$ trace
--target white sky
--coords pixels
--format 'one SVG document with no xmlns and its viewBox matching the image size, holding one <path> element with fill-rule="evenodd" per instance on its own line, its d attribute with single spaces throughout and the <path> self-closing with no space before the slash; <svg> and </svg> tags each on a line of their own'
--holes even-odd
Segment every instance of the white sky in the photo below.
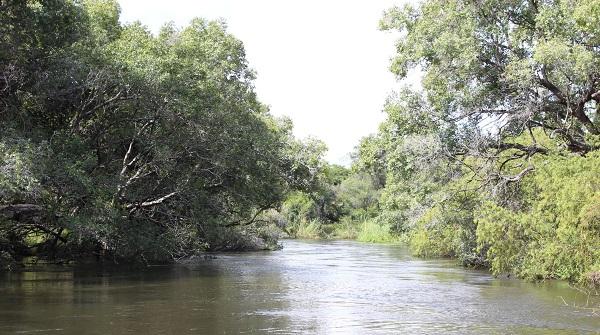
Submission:
<svg viewBox="0 0 600 335">
<path fill-rule="evenodd" d="M 324 140 L 329 149 L 327 159 L 334 163 L 349 164 L 348 155 L 363 137 L 375 132 L 384 115 L 381 111 L 386 98 L 399 85 L 389 71 L 389 61 L 395 50 L 394 43 L 396 36 L 392 33 L 378 31 L 378 23 L 383 11 L 396 5 L 401 5 L 407 0 L 169 0 L 119 0 L 122 10 L 121 21 L 126 22 L 140 21 L 156 33 L 165 22 L 173 21 L 178 26 L 187 25 L 192 18 L 225 19 L 230 32 L 243 41 L 250 66 L 257 71 L 256 90 L 260 100 L 271 107 L 272 115 L 288 115 L 294 121 L 294 134 L 300 138 L 311 136 Z"/>
</svg>

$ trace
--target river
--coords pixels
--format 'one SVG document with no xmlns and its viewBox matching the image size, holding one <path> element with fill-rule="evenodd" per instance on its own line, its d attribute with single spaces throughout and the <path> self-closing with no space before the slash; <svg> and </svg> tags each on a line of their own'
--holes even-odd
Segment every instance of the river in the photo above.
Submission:
<svg viewBox="0 0 600 335">
<path fill-rule="evenodd" d="M 104 270 L 49 268 L 28 272 L 0 274 L 0 334 L 312 334 L 600 334 L 600 317 L 585 306 L 599 305 L 563 282 L 532 283 L 511 279 L 498 279 L 483 271 L 466 270 L 447 260 L 425 260 L 412 257 L 403 246 L 363 244 L 349 241 L 291 241 L 284 241 L 284 250 L 269 252 L 224 254 L 186 266 L 153 267 L 146 270 Z"/>
</svg>

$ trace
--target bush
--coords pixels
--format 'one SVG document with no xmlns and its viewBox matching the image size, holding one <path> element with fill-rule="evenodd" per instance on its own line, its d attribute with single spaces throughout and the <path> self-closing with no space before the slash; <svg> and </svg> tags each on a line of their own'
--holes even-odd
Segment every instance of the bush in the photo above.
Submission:
<svg viewBox="0 0 600 335">
<path fill-rule="evenodd" d="M 448 185 L 440 193 L 442 199 L 422 214 L 417 220 L 409 233 L 409 243 L 414 254 L 425 257 L 447 257 L 456 258 L 465 266 L 476 267 L 487 266 L 486 261 L 481 251 L 477 249 L 476 238 L 476 225 L 473 214 L 480 202 L 480 195 L 473 191 L 456 192 L 455 189 L 466 189 L 470 186 L 468 178 L 459 179 Z"/>
<path fill-rule="evenodd" d="M 460 254 L 461 237 L 462 233 L 462 227 L 455 223 L 445 222 L 446 218 L 437 206 L 429 211 L 417 222 L 417 226 L 410 234 L 409 244 L 414 254 L 423 257 L 458 257 Z"/>
<path fill-rule="evenodd" d="M 372 220 L 368 220 L 360 224 L 360 230 L 357 235 L 356 239 L 361 242 L 380 243 L 392 243 L 398 240 L 391 234 L 389 225 L 380 225 Z"/>
<path fill-rule="evenodd" d="M 359 233 L 361 227 L 361 223 L 351 220 L 347 217 L 342 219 L 340 223 L 333 225 L 334 228 L 332 232 L 332 238 L 352 240 L 356 239 Z"/>
<path fill-rule="evenodd" d="M 405 214 L 401 211 L 392 211 L 384 210 L 375 218 L 375 222 L 380 225 L 388 225 L 391 227 L 391 231 L 396 234 L 403 234 L 408 232 L 410 228 L 407 223 L 408 221 Z"/>
<path fill-rule="evenodd" d="M 312 220 L 308 221 L 304 220 L 300 220 L 297 224 L 294 225 L 294 237 L 302 239 L 318 239 L 323 238 L 322 224 L 317 220 Z"/>
<path fill-rule="evenodd" d="M 590 281 L 590 275 L 600 267 L 600 152 L 593 152 L 587 157 L 574 156 L 568 157 L 551 157 L 541 165 L 533 176 L 523 181 L 524 198 L 528 200 L 525 206 L 513 210 L 502 207 L 487 201 L 478 212 L 477 240 L 480 250 L 485 249 L 494 273 L 510 272 L 526 278 L 535 279 L 562 279 L 581 282 Z"/>
</svg>

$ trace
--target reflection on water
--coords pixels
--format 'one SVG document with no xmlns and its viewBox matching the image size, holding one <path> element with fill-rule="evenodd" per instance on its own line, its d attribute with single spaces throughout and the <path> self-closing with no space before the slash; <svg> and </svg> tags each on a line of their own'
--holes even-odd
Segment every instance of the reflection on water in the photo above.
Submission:
<svg viewBox="0 0 600 335">
<path fill-rule="evenodd" d="M 141 271 L 46 270 L 0 275 L 0 334 L 264 334 L 371 334 L 600 334 L 600 318 L 587 309 L 579 309 L 565 306 L 563 299 L 570 304 L 584 305 L 587 298 L 563 283 L 533 284 L 517 280 L 495 279 L 485 272 L 464 270 L 451 261 L 414 259 L 403 247 L 365 244 L 344 241 L 330 242 L 286 241 L 284 250 L 273 252 L 227 254 L 189 266 L 159 267 Z"/>
</svg>

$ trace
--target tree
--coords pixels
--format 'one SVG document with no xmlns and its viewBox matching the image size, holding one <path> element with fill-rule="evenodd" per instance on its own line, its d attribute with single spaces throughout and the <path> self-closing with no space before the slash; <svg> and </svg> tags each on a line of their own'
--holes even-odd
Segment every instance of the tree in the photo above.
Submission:
<svg viewBox="0 0 600 335">
<path fill-rule="evenodd" d="M 312 187 L 321 164 L 319 144 L 297 142 L 292 136 L 290 122 L 274 119 L 257 99 L 253 89 L 254 73 L 247 64 L 243 44 L 226 31 L 225 23 L 196 19 L 183 29 L 167 24 L 156 37 L 138 23 L 124 26 L 119 23 L 119 6 L 114 0 L 89 0 L 78 2 L 67 0 L 2 1 L 0 42 L 3 47 L 0 56 L 0 172 L 0 230 L 3 241 L 8 239 L 13 254 L 25 254 L 35 249 L 47 251 L 39 255 L 69 257 L 94 254 L 129 260 L 168 261 L 205 249 L 235 248 L 243 227 L 254 224 L 265 210 L 278 207 L 288 192 Z M 35 236 L 35 246 L 28 242 Z"/>
<path fill-rule="evenodd" d="M 424 1 L 419 7 L 408 6 L 389 10 L 381 22 L 382 28 L 399 30 L 403 34 L 397 45 L 398 53 L 392 64 L 392 71 L 402 79 L 410 68 L 420 68 L 424 73 L 423 84 L 428 101 L 443 120 L 463 124 L 475 124 L 477 130 L 464 139 L 455 152 L 469 153 L 489 157 L 506 150 L 519 158 L 527 159 L 534 155 L 547 153 L 548 149 L 539 144 L 534 129 L 541 129 L 550 137 L 559 139 L 568 151 L 584 154 L 598 148 L 600 129 L 598 122 L 598 108 L 600 102 L 599 45 L 600 27 L 599 22 L 600 2 L 593 0 L 571 1 L 490 0 L 478 1 L 456 0 Z M 527 133 L 530 137 L 529 144 L 515 143 L 509 139 Z M 528 166 L 523 169 L 523 174 L 532 169 Z M 491 149 L 494 153 L 482 154 Z"/>
<path fill-rule="evenodd" d="M 401 79 L 414 69 L 423 71 L 423 92 L 403 92 L 389 100 L 386 107 L 387 118 L 376 135 L 361 143 L 356 169 L 378 176 L 385 175 L 379 204 L 383 210 L 377 220 L 401 226 L 398 231 L 406 234 L 415 253 L 426 256 L 456 257 L 465 265 L 488 266 L 496 273 L 508 272 L 532 279 L 557 278 L 593 283 L 598 273 L 596 209 L 597 189 L 595 180 L 599 140 L 600 75 L 598 71 L 600 31 L 597 25 L 600 1 L 508 1 L 428 0 L 415 7 L 394 8 L 386 13 L 381 23 L 383 29 L 395 29 L 401 32 L 391 70 Z"/>
</svg>

